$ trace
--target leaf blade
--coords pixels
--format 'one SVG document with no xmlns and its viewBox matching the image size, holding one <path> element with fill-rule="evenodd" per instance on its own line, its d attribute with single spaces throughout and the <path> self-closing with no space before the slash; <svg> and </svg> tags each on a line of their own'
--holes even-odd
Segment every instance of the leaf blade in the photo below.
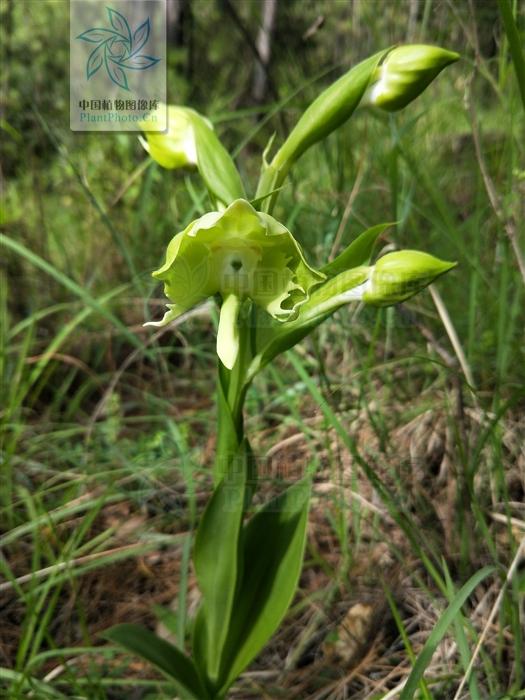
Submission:
<svg viewBox="0 0 525 700">
<path fill-rule="evenodd" d="M 239 198 L 245 198 L 245 191 L 238 171 L 231 156 L 222 144 L 213 130 L 200 115 L 196 115 L 193 119 L 197 152 L 197 166 L 207 188 L 218 199 L 227 205 Z"/>
<path fill-rule="evenodd" d="M 381 234 L 388 228 L 395 224 L 390 222 L 375 225 L 361 233 L 355 240 L 350 243 L 348 247 L 333 260 L 322 268 L 321 271 L 328 276 L 333 276 L 351 268 L 367 264 L 370 258 L 374 245 Z"/>
<path fill-rule="evenodd" d="M 253 516 L 245 528 L 243 551 L 244 575 L 235 603 L 235 613 L 225 651 L 229 653 L 229 659 L 224 663 L 221 674 L 223 681 L 221 692 L 225 692 L 230 685 L 255 657 L 277 629 L 289 607 L 297 586 L 302 566 L 308 517 L 311 483 L 308 478 L 295 484 L 279 496 L 268 503 Z"/>
<path fill-rule="evenodd" d="M 103 44 L 101 44 L 95 48 L 89 56 L 86 68 L 87 79 L 89 80 L 93 75 L 95 75 L 102 65 L 103 63 Z"/>
<path fill-rule="evenodd" d="M 117 32 L 109 29 L 103 28 L 92 28 L 85 31 L 75 38 L 91 43 L 97 43 L 104 42 L 116 37 L 125 38 Z"/>
<path fill-rule="evenodd" d="M 463 586 L 449 605 L 437 623 L 418 656 L 406 683 L 400 695 L 399 700 L 411 700 L 427 667 L 428 666 L 439 643 L 446 633 L 449 627 L 454 621 L 462 606 L 480 582 L 496 570 L 495 566 L 486 566 L 471 577 Z"/>
<path fill-rule="evenodd" d="M 107 51 L 105 57 L 105 61 L 106 69 L 111 80 L 114 83 L 123 89 L 129 92 L 127 77 L 124 71 L 112 58 L 108 58 Z"/>
<path fill-rule="evenodd" d="M 131 30 L 127 21 L 125 17 L 119 12 L 107 6 L 107 10 L 110 22 L 113 28 L 120 34 L 125 37 L 127 41 L 131 44 L 132 35 L 131 34 Z"/>
<path fill-rule="evenodd" d="M 248 451 L 244 442 L 229 461 L 224 477 L 214 491 L 199 525 L 195 541 L 193 559 L 198 582 L 203 598 L 199 625 L 195 630 L 194 644 L 200 653 L 196 654 L 199 665 L 205 672 L 211 683 L 215 684 L 218 679 L 223 647 L 225 643 L 233 608 L 241 562 L 239 560 L 239 537 L 244 509 Z"/>
<path fill-rule="evenodd" d="M 161 60 L 150 56 L 140 54 L 138 55 L 133 55 L 118 61 L 119 66 L 133 70 L 144 70 L 151 67 Z"/>
<path fill-rule="evenodd" d="M 177 648 L 140 625 L 125 623 L 113 627 L 103 632 L 101 636 L 121 646 L 149 662 L 175 682 L 183 693 L 183 697 L 199 700 L 207 700 L 209 695 L 203 684 L 193 661 Z"/>
</svg>

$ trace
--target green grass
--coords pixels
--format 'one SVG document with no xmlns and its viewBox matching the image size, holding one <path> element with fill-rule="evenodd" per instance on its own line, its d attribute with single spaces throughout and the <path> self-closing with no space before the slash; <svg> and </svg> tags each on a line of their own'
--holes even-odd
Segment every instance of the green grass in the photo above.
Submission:
<svg viewBox="0 0 525 700">
<path fill-rule="evenodd" d="M 232 693 L 233 697 L 387 698 L 408 679 L 404 697 L 453 699 L 481 640 L 461 698 L 523 698 L 523 575 L 518 565 L 506 579 L 525 533 L 523 454 L 524 286 L 508 226 L 514 227 L 523 252 L 522 205 L 524 186 L 523 109 L 514 67 L 520 65 L 515 40 L 507 44 L 497 16 L 480 6 L 472 16 L 467 4 L 452 7 L 426 2 L 416 25 L 416 39 L 460 49 L 464 57 L 406 112 L 388 119 L 365 112 L 302 159 L 275 212 L 298 236 L 314 264 L 325 263 L 337 237 L 341 248 L 366 227 L 382 221 L 399 221 L 383 243 L 420 248 L 460 264 L 436 284 L 474 380 L 470 386 L 430 293 L 399 308 L 377 311 L 357 306 L 340 311 L 310 338 L 259 375 L 247 399 L 247 427 L 264 470 L 261 499 L 309 469 L 315 470 L 316 485 L 305 568 L 299 592 L 283 628 Z M 161 314 L 162 293 L 150 278 L 171 236 L 207 208 L 200 182 L 148 165 L 134 135 L 74 135 L 65 127 L 58 88 L 55 102 L 38 94 L 47 71 L 54 70 L 57 85 L 65 85 L 60 53 L 45 27 L 60 21 L 54 3 L 42 3 L 33 25 L 44 56 L 35 66 L 32 91 L 23 81 L 27 38 L 22 9 L 15 10 L 4 135 L 6 163 L 1 219 L 3 252 L 0 318 L 0 363 L 2 372 L 0 538 L 1 661 L 0 688 L 10 697 L 121 699 L 140 687 L 143 697 L 171 698 L 174 689 L 100 639 L 99 632 L 117 622 L 142 622 L 153 628 L 161 617 L 181 647 L 191 632 L 196 589 L 189 558 L 194 528 L 210 490 L 214 443 L 214 318 L 207 309 L 158 337 L 140 324 Z M 333 65 L 405 37 L 406 13 L 385 2 L 378 13 L 367 5 L 341 35 L 341 9 L 324 3 L 308 8 L 304 23 L 325 12 L 326 31 L 338 36 L 348 51 L 342 57 L 323 34 L 304 49 L 295 35 L 277 45 L 274 70 L 282 104 L 267 104 L 261 124 L 242 105 L 248 68 L 231 69 L 236 50 L 213 25 L 219 11 L 212 3 L 195 3 L 199 41 L 210 41 L 209 61 L 225 63 L 206 93 L 205 55 L 194 58 L 205 87 L 183 81 L 181 50 L 173 50 L 170 90 L 210 113 L 253 186 L 260 152 L 274 129 L 283 129 L 276 115 L 282 105 L 288 126 L 319 89 L 310 77 L 325 76 Z M 373 612 L 364 629 L 360 652 L 346 665 L 324 645 L 354 603 L 373 601 Z M 247 23 L 256 21 L 249 3 L 239 4 Z M 348 211 L 350 192 L 357 177 L 359 183 Z M 283 12 L 301 15 L 292 2 Z M 482 581 L 486 565 L 497 569 Z M 256 147 L 245 148 L 248 132 Z"/>
</svg>

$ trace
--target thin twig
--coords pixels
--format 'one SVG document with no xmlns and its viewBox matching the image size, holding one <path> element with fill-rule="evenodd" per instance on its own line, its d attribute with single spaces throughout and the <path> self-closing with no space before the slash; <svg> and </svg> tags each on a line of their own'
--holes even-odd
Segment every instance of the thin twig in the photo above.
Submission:
<svg viewBox="0 0 525 700">
<path fill-rule="evenodd" d="M 108 208 L 114 207 L 120 200 L 135 181 L 139 177 L 154 163 L 153 158 L 148 157 L 137 166 L 131 174 L 125 181 L 119 189 L 117 193 L 111 201 Z"/>
<path fill-rule="evenodd" d="M 230 0 L 221 0 L 221 6 L 230 16 L 234 24 L 242 35 L 247 45 L 254 57 L 257 63 L 266 75 L 267 82 L 269 90 L 274 100 L 279 101 L 279 97 L 278 90 L 269 70 L 269 66 L 260 53 L 258 47 L 245 23 Z"/>
<path fill-rule="evenodd" d="M 473 376 L 458 336 L 447 309 L 439 292 L 433 285 L 429 285 L 429 290 L 436 308 L 455 352 L 462 370 L 470 387 L 474 387 L 475 385 Z"/>
<path fill-rule="evenodd" d="M 338 228 L 329 256 L 329 261 L 333 260 L 348 222 L 356 198 L 359 192 L 361 183 L 365 173 L 365 160 L 362 156 L 358 169 L 357 174 Z"/>
<path fill-rule="evenodd" d="M 520 530 L 525 531 L 525 521 L 520 519 L 508 516 L 504 514 L 491 512 L 489 514 L 491 518 L 495 521 L 506 525 L 510 525 Z"/>
<path fill-rule="evenodd" d="M 487 167 L 481 146 L 479 128 L 476 113 L 470 97 L 470 86 L 473 79 L 473 75 L 465 91 L 465 103 L 470 112 L 473 143 L 480 171 L 488 198 L 495 215 L 498 220 L 503 227 L 512 246 L 522 279 L 525 285 L 525 259 L 519 245 L 516 227 L 514 220 L 505 216 L 501 206 L 500 198 L 497 192 Z"/>
<path fill-rule="evenodd" d="M 70 355 L 58 352 L 46 352 L 41 354 L 28 357 L 26 357 L 24 362 L 27 364 L 35 364 L 41 362 L 47 362 L 51 360 L 56 360 L 75 367 L 81 370 L 90 376 L 94 381 L 99 383 L 101 381 L 97 374 L 84 362 L 78 358 Z"/>
<path fill-rule="evenodd" d="M 17 585 L 29 582 L 35 579 L 45 578 L 49 574 L 55 574 L 66 569 L 95 561 L 105 557 L 124 552 L 128 550 L 135 550 L 150 546 L 158 547 L 158 541 L 148 543 L 135 543 L 122 546 L 100 552 L 93 553 L 72 559 L 68 561 L 58 562 L 57 563 L 41 569 L 18 577 L 12 581 L 5 582 L 0 584 L 0 592 L 11 589 Z"/>
</svg>

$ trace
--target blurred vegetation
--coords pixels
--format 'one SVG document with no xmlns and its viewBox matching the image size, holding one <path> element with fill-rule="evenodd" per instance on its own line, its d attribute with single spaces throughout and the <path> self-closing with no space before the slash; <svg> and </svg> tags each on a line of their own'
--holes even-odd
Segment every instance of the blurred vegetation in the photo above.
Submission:
<svg viewBox="0 0 525 700">
<path fill-rule="evenodd" d="M 263 147 L 275 131 L 279 140 L 320 90 L 358 60 L 395 42 L 435 43 L 462 53 L 462 60 L 444 73 L 415 104 L 394 117 L 363 110 L 348 125 L 303 157 L 275 212 L 302 242 L 312 263 L 319 265 L 366 227 L 382 221 L 398 221 L 385 243 L 423 249 L 460 265 L 436 285 L 445 313 L 429 293 L 400 308 L 377 311 L 346 308 L 286 361 L 262 375 L 250 395 L 250 421 L 262 452 L 297 432 L 304 434 L 309 451 L 301 457 L 333 475 L 348 444 L 333 445 L 333 424 L 312 405 L 312 388 L 297 371 L 297 361 L 349 433 L 361 410 L 384 458 L 394 506 L 404 512 L 418 541 L 415 584 L 419 595 L 447 597 L 420 558 L 423 551 L 444 576 L 459 582 L 488 560 L 507 568 L 516 551 L 524 519 L 524 286 L 515 251 L 524 255 L 525 147 L 523 110 L 497 2 L 442 0 L 279 0 L 265 100 L 253 99 L 254 49 L 263 5 L 245 0 L 170 0 L 168 101 L 192 106 L 208 115 L 253 189 Z M 5 246 L 1 264 L 2 474 L 0 574 L 7 583 L 0 666 L 13 670 L 5 677 L 11 698 L 27 697 L 28 688 L 63 660 L 61 647 L 86 647 L 82 683 L 66 665 L 62 680 L 74 697 L 132 697 L 117 688 L 130 669 L 113 661 L 104 682 L 96 634 L 114 621 L 149 619 L 153 593 L 144 605 L 119 604 L 118 568 L 126 565 L 133 595 L 140 597 L 149 584 L 128 560 L 154 550 L 179 563 L 170 571 L 182 609 L 192 588 L 188 557 L 192 526 L 205 494 L 213 442 L 209 426 L 213 409 L 214 314 L 206 311 L 158 338 L 140 324 L 161 314 L 162 293 L 150 278 L 172 236 L 207 208 L 204 191 L 195 176 L 164 171 L 149 161 L 135 134 L 69 131 L 68 3 L 61 0 L 1 0 L 1 230 L 13 243 Z M 430 410 L 443 411 L 450 471 L 449 492 L 452 539 L 445 541 L 418 525 L 437 518 L 431 508 L 441 467 L 430 463 L 424 477 L 427 498 L 411 503 L 414 472 L 396 476 L 395 429 Z M 479 689 L 464 697 L 522 697 L 523 579 L 505 592 L 496 639 L 478 666 Z M 385 539 L 379 524 L 364 545 L 359 525 L 365 514 L 337 501 L 328 529 L 343 562 L 335 564 L 312 541 L 309 556 L 312 571 L 330 571 L 343 601 L 357 594 L 344 576 L 353 572 L 355 552 Z M 462 658 L 430 698 L 451 698 L 483 624 L 474 619 L 455 631 Z M 125 550 L 115 521 L 142 518 L 132 551 Z M 104 596 L 116 602 L 93 611 L 97 571 L 106 564 Z M 266 669 L 289 652 L 285 640 L 259 668 Z M 314 697 L 313 691 L 288 687 L 290 697 Z M 494 512 L 504 518 L 503 534 L 492 531 Z M 392 557 L 404 561 L 406 550 L 392 540 Z M 355 697 L 367 697 L 364 685 L 352 680 Z M 57 567 L 97 552 L 103 558 Z M 37 697 L 56 697 L 46 681 Z M 523 27 L 523 3 L 517 1 L 518 21 Z M 180 613 L 177 630 L 189 629 Z"/>
</svg>

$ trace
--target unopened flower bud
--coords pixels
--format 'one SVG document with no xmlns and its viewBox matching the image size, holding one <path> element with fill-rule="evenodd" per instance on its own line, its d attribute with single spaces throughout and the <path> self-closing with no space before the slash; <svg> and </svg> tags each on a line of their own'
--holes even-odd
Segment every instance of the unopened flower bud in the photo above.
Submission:
<svg viewBox="0 0 525 700">
<path fill-rule="evenodd" d="M 310 105 L 303 114 L 283 145 L 276 154 L 272 162 L 273 167 L 286 170 L 311 146 L 326 137 L 349 119 L 361 101 L 380 60 L 385 52 L 375 54 L 355 66 L 321 93 Z"/>
<path fill-rule="evenodd" d="M 444 261 L 426 253 L 412 250 L 401 250 L 386 255 L 378 260 L 374 266 L 366 287 L 362 296 L 363 301 L 375 305 L 386 306 L 401 302 L 411 297 L 431 283 L 438 277 L 454 267 L 457 263 Z"/>
<path fill-rule="evenodd" d="M 459 54 L 435 46 L 425 45 L 408 45 L 395 48 L 387 56 L 376 72 L 377 76 L 376 80 L 372 82 L 363 101 L 363 105 L 372 105 L 388 111 L 396 111 L 403 108 L 421 94 L 445 67 L 459 59 Z"/>
<path fill-rule="evenodd" d="M 197 169 L 210 193 L 219 204 L 227 205 L 238 198 L 243 198 L 245 193 L 239 174 L 231 157 L 217 137 L 210 121 L 193 109 L 172 105 L 168 107 L 168 127 L 166 132 L 155 132 L 147 131 L 147 122 L 138 123 L 145 131 L 145 138 L 140 138 L 141 143 L 145 149 L 158 164 L 167 169 L 174 169 L 188 167 Z M 166 109 L 163 104 L 159 109 Z"/>
<path fill-rule="evenodd" d="M 168 106 L 168 127 L 166 132 L 146 132 L 146 139 L 141 139 L 142 145 L 152 158 L 164 168 L 170 169 L 197 166 L 197 154 L 193 122 L 195 118 L 205 119 L 188 108 L 174 106 Z M 211 124 L 206 120 L 208 126 L 212 128 Z"/>
</svg>

